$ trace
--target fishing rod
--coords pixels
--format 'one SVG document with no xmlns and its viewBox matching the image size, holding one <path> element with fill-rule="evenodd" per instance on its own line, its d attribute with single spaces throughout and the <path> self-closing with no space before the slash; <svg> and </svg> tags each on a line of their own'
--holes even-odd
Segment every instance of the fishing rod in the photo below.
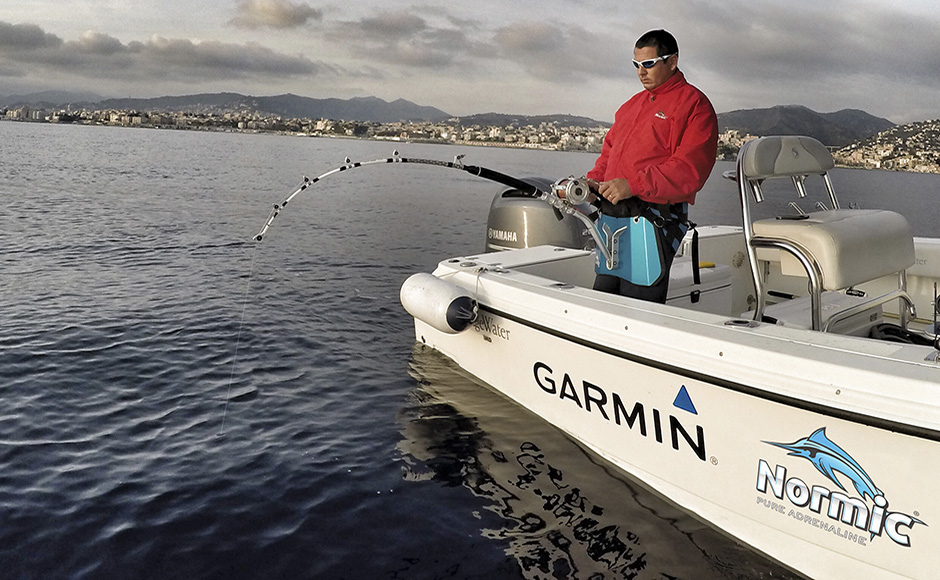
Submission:
<svg viewBox="0 0 940 580">
<path fill-rule="evenodd" d="M 298 187 L 279 204 L 275 204 L 264 225 L 254 239 L 259 242 L 263 239 L 276 218 L 287 204 L 302 192 L 327 177 L 354 169 L 371 165 L 402 163 L 420 164 L 464 171 L 478 177 L 511 187 L 533 198 L 542 200 L 552 205 L 559 220 L 563 219 L 564 215 L 571 215 L 583 222 L 594 239 L 597 247 L 609 258 L 609 253 L 592 218 L 577 207 L 590 199 L 591 192 L 586 180 L 570 177 L 557 181 L 546 191 L 521 179 L 484 167 L 472 165 L 464 165 L 461 161 L 465 155 L 456 155 L 453 161 L 402 157 L 396 149 L 391 157 L 362 162 L 352 162 L 347 156 L 345 163 L 312 179 L 304 176 L 302 184 Z"/>
</svg>

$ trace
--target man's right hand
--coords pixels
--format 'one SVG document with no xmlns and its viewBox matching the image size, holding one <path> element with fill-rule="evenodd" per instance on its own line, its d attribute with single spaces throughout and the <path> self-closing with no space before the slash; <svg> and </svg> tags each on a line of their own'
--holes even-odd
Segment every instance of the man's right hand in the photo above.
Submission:
<svg viewBox="0 0 940 580">
<path fill-rule="evenodd" d="M 633 196 L 631 189 L 627 180 L 623 178 L 616 178 L 609 181 L 605 181 L 600 183 L 598 188 L 599 194 L 613 204 Z"/>
</svg>

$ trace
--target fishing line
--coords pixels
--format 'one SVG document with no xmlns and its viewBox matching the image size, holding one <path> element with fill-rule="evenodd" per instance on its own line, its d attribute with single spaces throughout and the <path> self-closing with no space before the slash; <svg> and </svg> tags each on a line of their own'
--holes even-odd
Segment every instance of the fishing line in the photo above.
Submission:
<svg viewBox="0 0 940 580">
<path fill-rule="evenodd" d="M 245 288 L 241 314 L 236 337 L 236 343 L 234 351 L 229 383 L 227 389 L 226 398 L 219 432 L 217 436 L 224 436 L 224 427 L 232 390 L 236 368 L 237 359 L 243 327 L 247 309 L 249 294 L 258 247 L 254 245 L 249 269 L 249 273 Z"/>
<path fill-rule="evenodd" d="M 603 249 L 603 244 L 591 218 L 577 207 L 590 192 L 584 181 L 572 177 L 558 181 L 546 192 L 537 186 L 518 178 L 480 166 L 464 165 L 461 161 L 463 155 L 456 155 L 453 161 L 401 157 L 396 149 L 391 157 L 362 162 L 353 162 L 347 157 L 343 164 L 312 179 L 304 176 L 301 184 L 297 187 L 279 204 L 275 204 L 259 233 L 254 236 L 254 241 L 261 242 L 278 215 L 292 200 L 310 187 L 327 177 L 358 168 L 372 165 L 402 163 L 427 165 L 464 171 L 478 177 L 510 187 L 527 196 L 545 201 L 554 209 L 556 217 L 561 220 L 565 214 L 574 216 L 585 224 L 599 246 Z M 235 375 L 237 359 L 257 253 L 258 244 L 256 244 L 252 256 L 248 279 L 246 284 L 227 394 L 218 436 L 224 435 L 224 427 Z M 482 269 L 478 273 L 477 284 L 482 273 Z"/>
<path fill-rule="evenodd" d="M 396 149 L 391 157 L 362 162 L 353 162 L 347 157 L 344 164 L 312 179 L 304 176 L 302 183 L 279 204 L 275 204 L 261 230 L 254 237 L 255 241 L 261 242 L 277 216 L 294 198 L 318 182 L 330 176 L 358 168 L 372 165 L 400 163 L 421 164 L 464 171 L 481 178 L 508 186 L 530 197 L 547 202 L 554 210 L 556 218 L 560 221 L 567 215 L 573 216 L 583 223 L 594 240 L 597 248 L 609 261 L 610 253 L 591 216 L 577 206 L 586 203 L 591 193 L 585 180 L 572 177 L 559 180 L 546 191 L 526 181 L 482 166 L 464 165 L 461 161 L 464 155 L 456 155 L 453 161 L 401 157 Z"/>
</svg>

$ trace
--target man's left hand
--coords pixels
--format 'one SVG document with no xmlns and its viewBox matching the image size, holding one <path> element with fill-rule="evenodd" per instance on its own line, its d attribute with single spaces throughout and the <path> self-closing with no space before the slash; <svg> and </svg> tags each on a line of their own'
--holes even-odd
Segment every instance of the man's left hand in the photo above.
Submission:
<svg viewBox="0 0 940 580">
<path fill-rule="evenodd" d="M 609 181 L 601 182 L 599 186 L 599 194 L 613 204 L 633 196 L 627 179 L 621 178 L 616 178 Z"/>
</svg>

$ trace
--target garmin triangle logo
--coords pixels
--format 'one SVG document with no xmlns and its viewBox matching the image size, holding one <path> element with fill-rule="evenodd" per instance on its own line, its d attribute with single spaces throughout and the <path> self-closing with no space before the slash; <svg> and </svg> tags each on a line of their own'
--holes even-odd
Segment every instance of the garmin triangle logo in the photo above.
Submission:
<svg viewBox="0 0 940 580">
<path fill-rule="evenodd" d="M 687 388 L 683 385 L 680 389 L 674 401 L 673 405 L 678 408 L 686 411 L 695 415 L 698 414 L 689 394 Z"/>
</svg>

